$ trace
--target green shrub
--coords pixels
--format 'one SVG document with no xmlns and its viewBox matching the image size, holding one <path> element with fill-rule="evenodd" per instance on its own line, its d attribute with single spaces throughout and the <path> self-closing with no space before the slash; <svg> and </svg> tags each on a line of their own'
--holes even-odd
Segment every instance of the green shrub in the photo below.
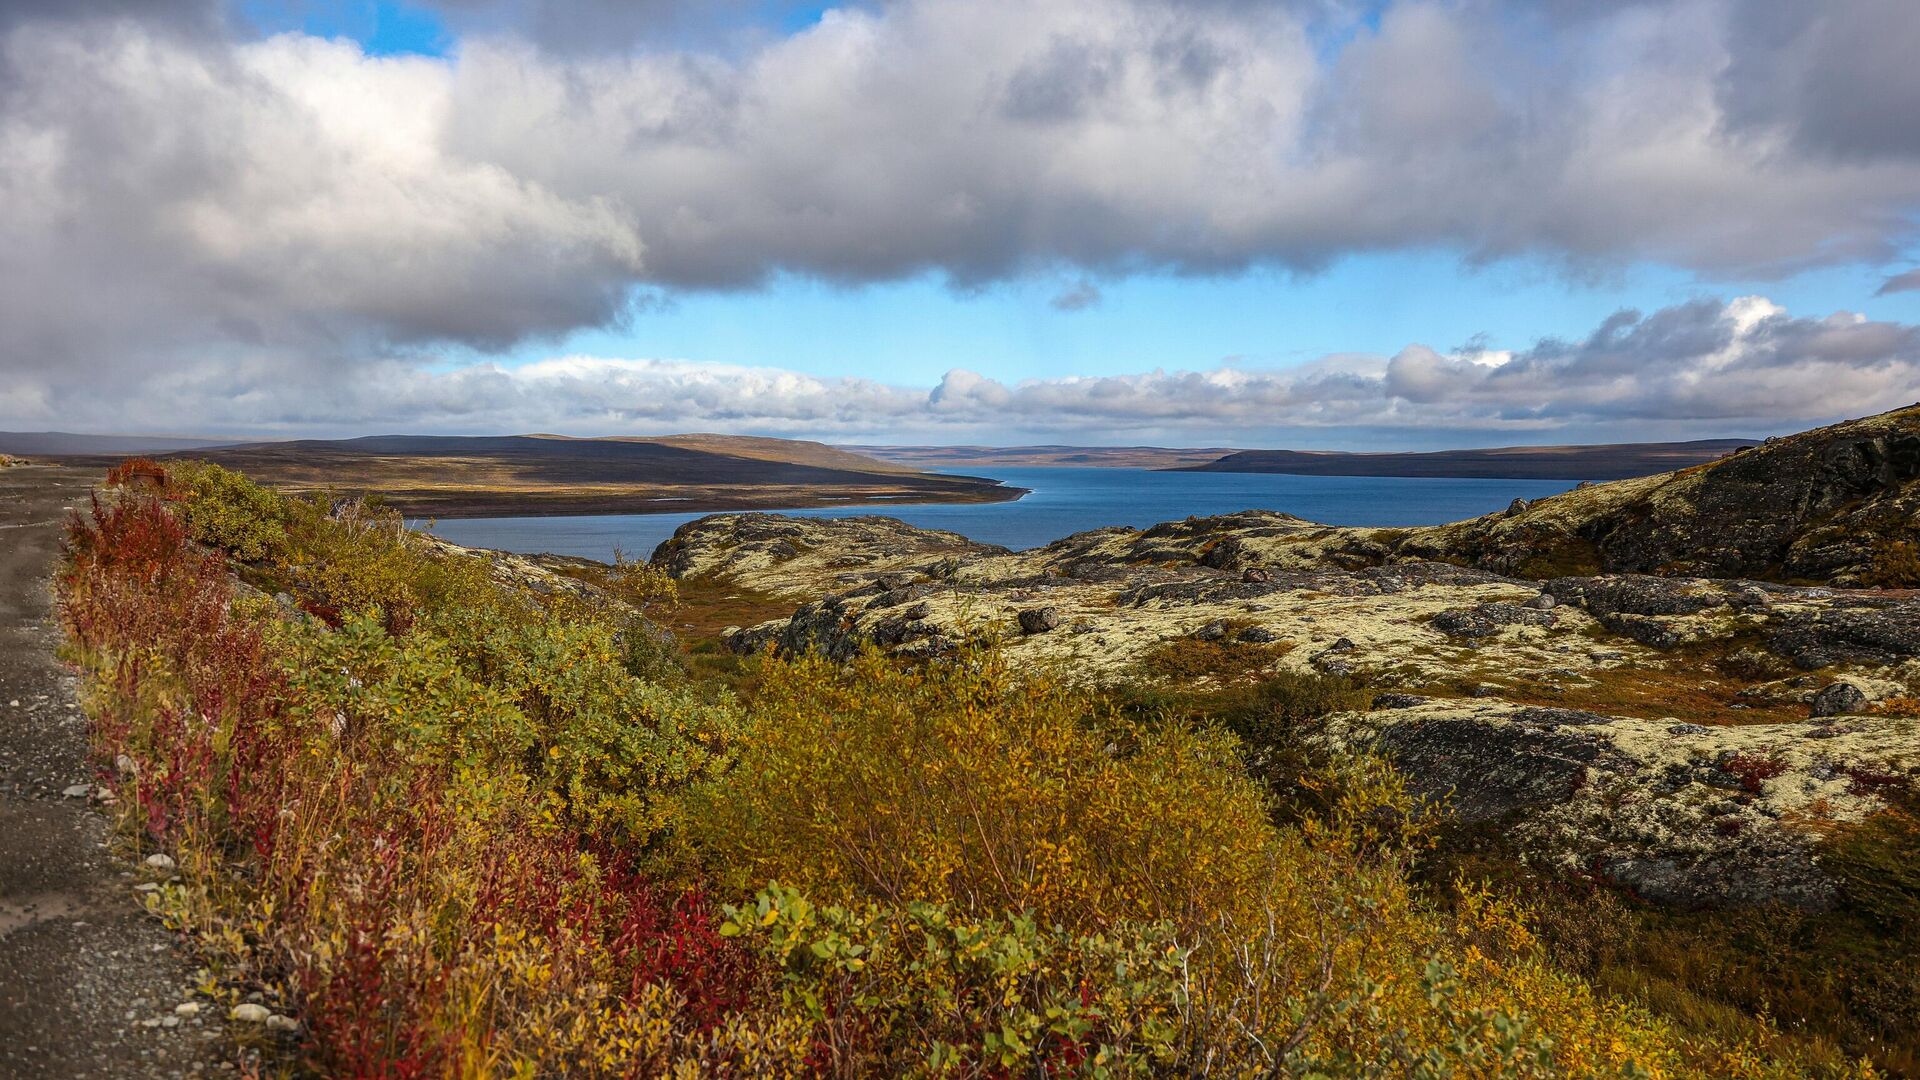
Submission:
<svg viewBox="0 0 1920 1080">
<path fill-rule="evenodd" d="M 447 764 L 478 775 L 519 777 L 552 820 L 570 829 L 594 830 L 630 843 L 644 843 L 668 828 L 671 793 L 716 774 L 738 729 L 738 712 L 728 700 L 705 700 L 686 687 L 665 687 L 639 680 L 625 669 L 611 627 L 555 618 L 525 621 L 503 619 L 482 613 L 443 620 L 399 638 L 369 616 L 352 617 L 333 633 L 310 632 L 297 637 L 296 685 L 307 694 L 308 708 L 332 716 L 346 739 L 368 730 L 379 732 L 422 769 Z"/>
<path fill-rule="evenodd" d="M 1185 952 L 1166 925 L 1125 924 L 1108 933 L 1077 935 L 1043 926 L 1027 915 L 963 917 L 940 905 L 914 902 L 901 906 L 814 906 L 799 892 L 776 885 L 760 892 L 752 905 L 726 907 L 721 933 L 747 942 L 779 969 L 785 994 L 817 1032 L 833 1072 L 867 1075 L 1147 1075 L 1178 1055 Z"/>
<path fill-rule="evenodd" d="M 287 540 L 288 509 L 284 498 L 240 474 L 206 462 L 186 461 L 168 464 L 165 475 L 170 486 L 181 500 L 181 516 L 194 540 L 225 550 L 243 561 L 255 562 L 284 554 Z"/>
</svg>

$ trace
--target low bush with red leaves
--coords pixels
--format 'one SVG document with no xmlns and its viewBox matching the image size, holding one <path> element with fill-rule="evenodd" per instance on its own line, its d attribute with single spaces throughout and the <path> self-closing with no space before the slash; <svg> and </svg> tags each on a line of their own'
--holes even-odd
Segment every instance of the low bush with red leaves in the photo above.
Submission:
<svg viewBox="0 0 1920 1080">
<path fill-rule="evenodd" d="M 296 667 L 318 640 L 338 634 L 259 598 L 239 595 L 224 559 L 192 542 L 176 506 L 158 494 L 124 490 L 74 518 L 59 584 L 70 654 L 87 675 L 101 782 L 117 790 L 127 823 L 145 845 L 173 852 L 185 885 L 162 892 L 155 907 L 188 929 L 221 966 L 230 992 L 260 990 L 273 1006 L 298 1017 L 307 1037 L 288 1053 L 325 1076 L 426 1077 L 466 1072 L 652 1076 L 677 1065 L 773 1067 L 799 1058 L 807 1041 L 793 1024 L 749 1012 L 754 990 L 771 976 L 764 966 L 718 930 L 704 893 L 656 883 L 642 870 L 645 846 L 608 842 L 566 824 L 576 792 L 544 794 L 545 768 L 496 768 L 486 746 L 442 756 L 420 740 L 436 723 L 457 722 L 470 740 L 508 731 L 513 755 L 546 764 L 562 744 L 540 745 L 542 734 L 565 726 L 552 716 L 530 721 L 517 702 L 473 674 L 445 664 L 447 646 L 425 629 L 392 641 L 376 622 L 355 625 L 381 648 L 365 665 L 330 641 L 319 642 L 341 668 L 338 680 L 316 680 Z M 613 678 L 611 664 L 587 677 Z"/>
</svg>

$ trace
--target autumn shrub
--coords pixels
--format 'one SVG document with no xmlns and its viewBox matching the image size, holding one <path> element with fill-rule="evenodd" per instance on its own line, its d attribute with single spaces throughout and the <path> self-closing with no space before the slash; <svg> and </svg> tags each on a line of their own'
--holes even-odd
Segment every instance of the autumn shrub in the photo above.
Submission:
<svg viewBox="0 0 1920 1080">
<path fill-rule="evenodd" d="M 245 561 L 257 561 L 285 553 L 287 509 L 282 497 L 240 474 L 207 462 L 185 461 L 172 463 L 160 476 L 179 504 L 179 512 L 190 534 L 198 541 L 220 548 Z"/>
<path fill-rule="evenodd" d="M 1334 713 L 1365 708 L 1371 696 L 1347 677 L 1308 669 L 1280 668 L 1252 682 L 1200 689 L 1154 683 L 1125 683 L 1107 690 L 1124 711 L 1142 721 L 1218 726 L 1235 736 L 1243 770 L 1271 794 L 1276 819 L 1287 823 L 1303 812 L 1327 812 L 1344 778 L 1361 778 L 1378 764 L 1364 759 L 1336 758 L 1311 737 L 1318 721 Z"/>
<path fill-rule="evenodd" d="M 1178 728 L 1129 726 L 1111 714 L 1089 716 L 1097 699 L 1041 676 L 1015 680 L 997 652 L 982 650 L 953 663 L 907 668 L 870 654 L 843 665 L 812 656 L 769 669 L 760 686 L 738 762 L 722 781 L 694 792 L 686 835 L 736 886 L 778 880 L 826 900 L 946 903 L 965 915 L 1028 910 L 1045 920 L 1082 928 L 1109 917 L 1186 918 L 1220 907 L 1258 870 L 1268 831 L 1260 793 L 1231 768 L 1233 747 L 1221 738 Z"/>
<path fill-rule="evenodd" d="M 817 906 L 796 890 L 775 886 L 760 892 L 753 903 L 727 907 L 721 932 L 748 944 L 778 967 L 782 989 L 817 1032 L 816 1060 L 826 1073 L 845 1075 L 1147 1075 L 1177 1058 L 1185 952 L 1166 925 L 1122 923 L 1107 933 L 1073 934 L 1023 914 L 963 916 L 940 904 Z"/>
<path fill-rule="evenodd" d="M 1908 539 L 1902 540 L 1883 538 L 1874 542 L 1872 549 L 1872 560 L 1864 583 L 1874 587 L 1902 589 L 1920 587 L 1920 542 Z"/>
<path fill-rule="evenodd" d="M 646 625 L 632 603 L 606 592 L 531 591 L 494 578 L 490 563 L 414 537 L 375 505 L 280 499 L 284 544 L 245 560 L 245 530 L 195 533 L 187 509 L 202 499 L 248 499 L 224 480 L 206 490 L 125 487 L 73 522 L 58 587 L 70 658 L 83 673 L 101 784 L 115 793 L 129 841 L 174 855 L 180 878 L 152 893 L 152 907 L 198 943 L 224 1005 L 248 989 L 304 1025 L 289 1069 L 330 1076 L 1461 1076 L 1788 1076 L 1799 1062 L 1767 1041 L 1688 1038 L 1631 1001 L 1602 997 L 1552 964 L 1516 908 L 1463 882 L 1456 903 L 1433 904 L 1409 873 L 1426 823 L 1397 774 L 1371 758 L 1303 763 L 1296 779 L 1312 795 L 1281 815 L 1246 768 L 1250 741 L 1346 704 L 1351 688 L 1301 680 L 1273 682 L 1225 721 L 1144 708 L 1013 666 L 991 647 L 911 666 L 868 654 L 842 666 L 814 656 L 767 664 L 743 707 L 714 689 L 638 675 L 628 636 Z M 1872 845 L 1849 864 L 1889 918 L 1907 919 L 1910 882 Z"/>
<path fill-rule="evenodd" d="M 812 1021 L 835 1073 L 1006 1075 L 1016 1074 L 1502 1076 L 1793 1075 L 1790 1056 L 1685 1036 L 1636 1005 L 1602 998 L 1548 962 L 1514 907 L 1471 889 L 1448 908 L 1424 900 L 1408 870 L 1426 821 L 1398 776 L 1373 758 L 1329 765 L 1317 799 L 1276 826 L 1224 734 L 1179 723 L 1142 723 L 1118 713 L 1104 697 L 1074 690 L 986 651 L 931 665 L 900 667 L 870 653 L 842 666 L 806 656 L 767 669 L 736 764 L 723 780 L 691 790 L 682 830 L 728 892 L 773 879 L 753 905 L 730 908 L 727 927 L 780 970 L 786 1000 Z"/>
<path fill-rule="evenodd" d="M 627 670 L 615 627 L 561 616 L 508 619 L 484 609 L 438 613 L 418 632 L 397 638 L 369 616 L 350 619 L 332 634 L 304 634 L 290 660 L 296 685 L 310 692 L 350 730 L 369 725 L 389 732 L 419 766 L 451 761 L 483 776 L 524 778 L 528 793 L 552 819 L 577 829 L 604 833 L 642 844 L 666 826 L 666 793 L 715 773 L 738 725 L 737 711 L 727 699 L 697 695 L 691 688 L 644 682 Z"/>
<path fill-rule="evenodd" d="M 639 869 L 648 828 L 661 820 L 651 806 L 723 749 L 725 734 L 682 700 L 649 695 L 617 661 L 609 628 L 500 622 L 485 645 L 515 663 L 492 670 L 423 624 L 400 636 L 371 614 L 346 618 L 338 628 L 290 617 L 268 599 L 237 596 L 223 561 L 194 547 L 173 503 L 131 494 L 100 503 L 73 525 L 60 585 L 69 656 L 84 672 L 101 773 L 140 844 L 172 852 L 184 881 L 155 893 L 154 907 L 196 938 L 232 989 L 253 985 L 306 1026 L 306 1062 L 321 1075 L 659 1075 L 677 1069 L 755 1074 L 799 1071 L 813 1045 L 807 1023 L 773 1008 L 762 961 L 719 935 L 711 903 L 681 884 L 656 883 Z"/>
</svg>

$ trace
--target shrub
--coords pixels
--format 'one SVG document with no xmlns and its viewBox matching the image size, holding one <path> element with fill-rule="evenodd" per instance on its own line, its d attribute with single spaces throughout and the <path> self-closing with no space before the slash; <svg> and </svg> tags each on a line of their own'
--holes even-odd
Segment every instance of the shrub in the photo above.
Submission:
<svg viewBox="0 0 1920 1080">
<path fill-rule="evenodd" d="M 1298 773 L 1301 798 L 1278 826 L 1224 728 L 1127 710 L 981 651 L 910 669 L 868 654 L 843 667 L 814 656 L 765 667 L 743 723 L 726 696 L 637 678 L 624 639 L 635 617 L 627 603 L 531 594 L 493 581 L 485 561 L 441 554 L 372 505 L 285 502 L 286 546 L 245 572 L 284 583 L 331 620 L 301 618 L 262 596 L 237 597 L 226 561 L 193 541 L 180 505 L 128 488 L 74 521 L 59 584 L 69 655 L 85 676 L 101 782 L 115 790 L 129 837 L 174 854 L 181 879 L 153 893 L 153 907 L 199 943 L 228 1001 L 249 984 L 309 1033 L 287 1070 L 350 1076 L 1031 1075 L 1784 1075 L 1799 1064 L 1768 1041 L 1686 1040 L 1637 1006 L 1603 998 L 1546 964 L 1515 909 L 1468 887 L 1445 913 L 1414 891 L 1407 871 L 1420 820 L 1397 775 L 1368 758 Z M 1228 719 L 1251 741 L 1340 706 L 1350 691 L 1301 676 L 1246 690 Z M 1840 854 L 1856 896 L 1904 930 L 1914 890 L 1897 857 L 1912 831 L 1904 826 Z M 723 895 L 757 897 L 716 914 L 708 889 L 716 877 Z M 1869 988 L 1897 1018 L 1899 980 Z"/>
<path fill-rule="evenodd" d="M 1872 560 L 1864 583 L 1870 586 L 1885 588 L 1920 588 L 1920 542 L 1909 540 L 1879 539 L 1872 546 Z"/>
<path fill-rule="evenodd" d="M 869 653 L 844 666 L 813 656 L 774 666 L 764 674 L 738 764 L 722 781 L 695 793 L 687 835 L 736 884 L 781 880 L 834 902 L 869 898 L 949 904 L 961 915 L 1030 910 L 1040 918 L 1080 929 L 1106 918 L 1191 918 L 1224 905 L 1258 867 L 1269 832 L 1258 791 L 1234 773 L 1229 741 L 1172 727 L 1137 728 L 1099 712 L 1095 699 L 1042 677 L 1015 680 L 998 653 L 976 651 L 955 662 L 907 670 Z"/>
<path fill-rule="evenodd" d="M 283 554 L 287 542 L 286 525 L 288 515 L 285 499 L 239 474 L 207 462 L 182 461 L 159 473 L 159 479 L 180 503 L 180 513 L 188 530 L 195 540 L 225 550 L 244 561 L 255 562 Z M 152 475 L 144 469 L 138 475 Z"/>
<path fill-rule="evenodd" d="M 1126 711 L 1148 723 L 1169 723 L 1196 726 L 1217 725 L 1236 736 L 1244 771 L 1274 795 L 1276 817 L 1283 822 L 1297 819 L 1301 813 L 1325 813 L 1332 807 L 1331 796 L 1345 783 L 1362 781 L 1378 772 L 1378 763 L 1359 760 L 1336 761 L 1309 737 L 1316 721 L 1334 713 L 1365 708 L 1369 696 L 1346 677 L 1283 667 L 1258 681 L 1208 690 L 1173 689 L 1157 686 L 1123 685 L 1110 691 Z"/>
<path fill-rule="evenodd" d="M 1111 934 L 1074 935 L 1022 915 L 967 918 L 936 904 L 914 902 L 903 906 L 816 907 L 799 892 L 776 885 L 759 893 L 754 904 L 728 908 L 720 932 L 747 942 L 776 966 L 787 994 L 818 1032 L 823 1070 L 836 1075 L 986 1074 L 991 1075 L 1140 1075 L 1171 1062 L 1177 1052 L 1184 952 L 1165 925 L 1123 925 Z"/>
<path fill-rule="evenodd" d="M 155 893 L 155 907 L 196 938 L 229 980 L 266 987 L 275 1007 L 299 1014 L 310 1035 L 306 1063 L 321 1075 L 658 1075 L 677 1071 L 798 1072 L 812 1043 L 804 1020 L 779 1016 L 760 989 L 768 973 L 756 959 L 721 937 L 702 895 L 649 881 L 621 840 L 661 823 L 655 803 L 724 748 L 720 735 L 682 701 L 652 697 L 616 662 L 608 627 L 498 624 L 487 644 L 515 664 L 492 671 L 426 628 L 397 639 L 375 618 L 347 618 L 336 631 L 312 621 L 287 621 L 272 602 L 236 600 L 222 560 L 195 550 L 176 515 L 156 498 L 132 495 L 101 504 L 72 526 L 60 588 L 70 654 L 86 674 L 102 783 L 118 789 L 127 826 L 175 856 L 185 883 Z M 583 821 L 603 826 L 590 838 L 576 828 Z"/>
</svg>

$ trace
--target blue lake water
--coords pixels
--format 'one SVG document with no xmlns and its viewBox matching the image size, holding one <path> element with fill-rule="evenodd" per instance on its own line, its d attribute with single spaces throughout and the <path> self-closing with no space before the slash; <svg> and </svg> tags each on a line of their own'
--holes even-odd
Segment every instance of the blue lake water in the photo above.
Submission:
<svg viewBox="0 0 1920 1080">
<path fill-rule="evenodd" d="M 955 531 L 978 541 L 1020 549 L 1040 546 L 1076 532 L 1112 525 L 1141 527 L 1194 515 L 1204 516 L 1250 509 L 1272 509 L 1330 525 L 1399 527 L 1456 521 L 1503 508 L 1515 497 L 1533 499 L 1570 489 L 1571 481 L 1372 477 L 1327 477 L 1274 474 L 1160 472 L 1135 468 L 1003 468 L 983 474 L 1032 491 L 1015 502 L 815 508 L 775 511 L 819 518 L 883 513 L 917 526 Z M 616 546 L 632 558 L 645 558 L 680 525 L 706 514 L 647 514 L 456 519 L 434 523 L 433 532 L 457 544 L 525 553 L 552 553 L 608 560 Z"/>
</svg>

